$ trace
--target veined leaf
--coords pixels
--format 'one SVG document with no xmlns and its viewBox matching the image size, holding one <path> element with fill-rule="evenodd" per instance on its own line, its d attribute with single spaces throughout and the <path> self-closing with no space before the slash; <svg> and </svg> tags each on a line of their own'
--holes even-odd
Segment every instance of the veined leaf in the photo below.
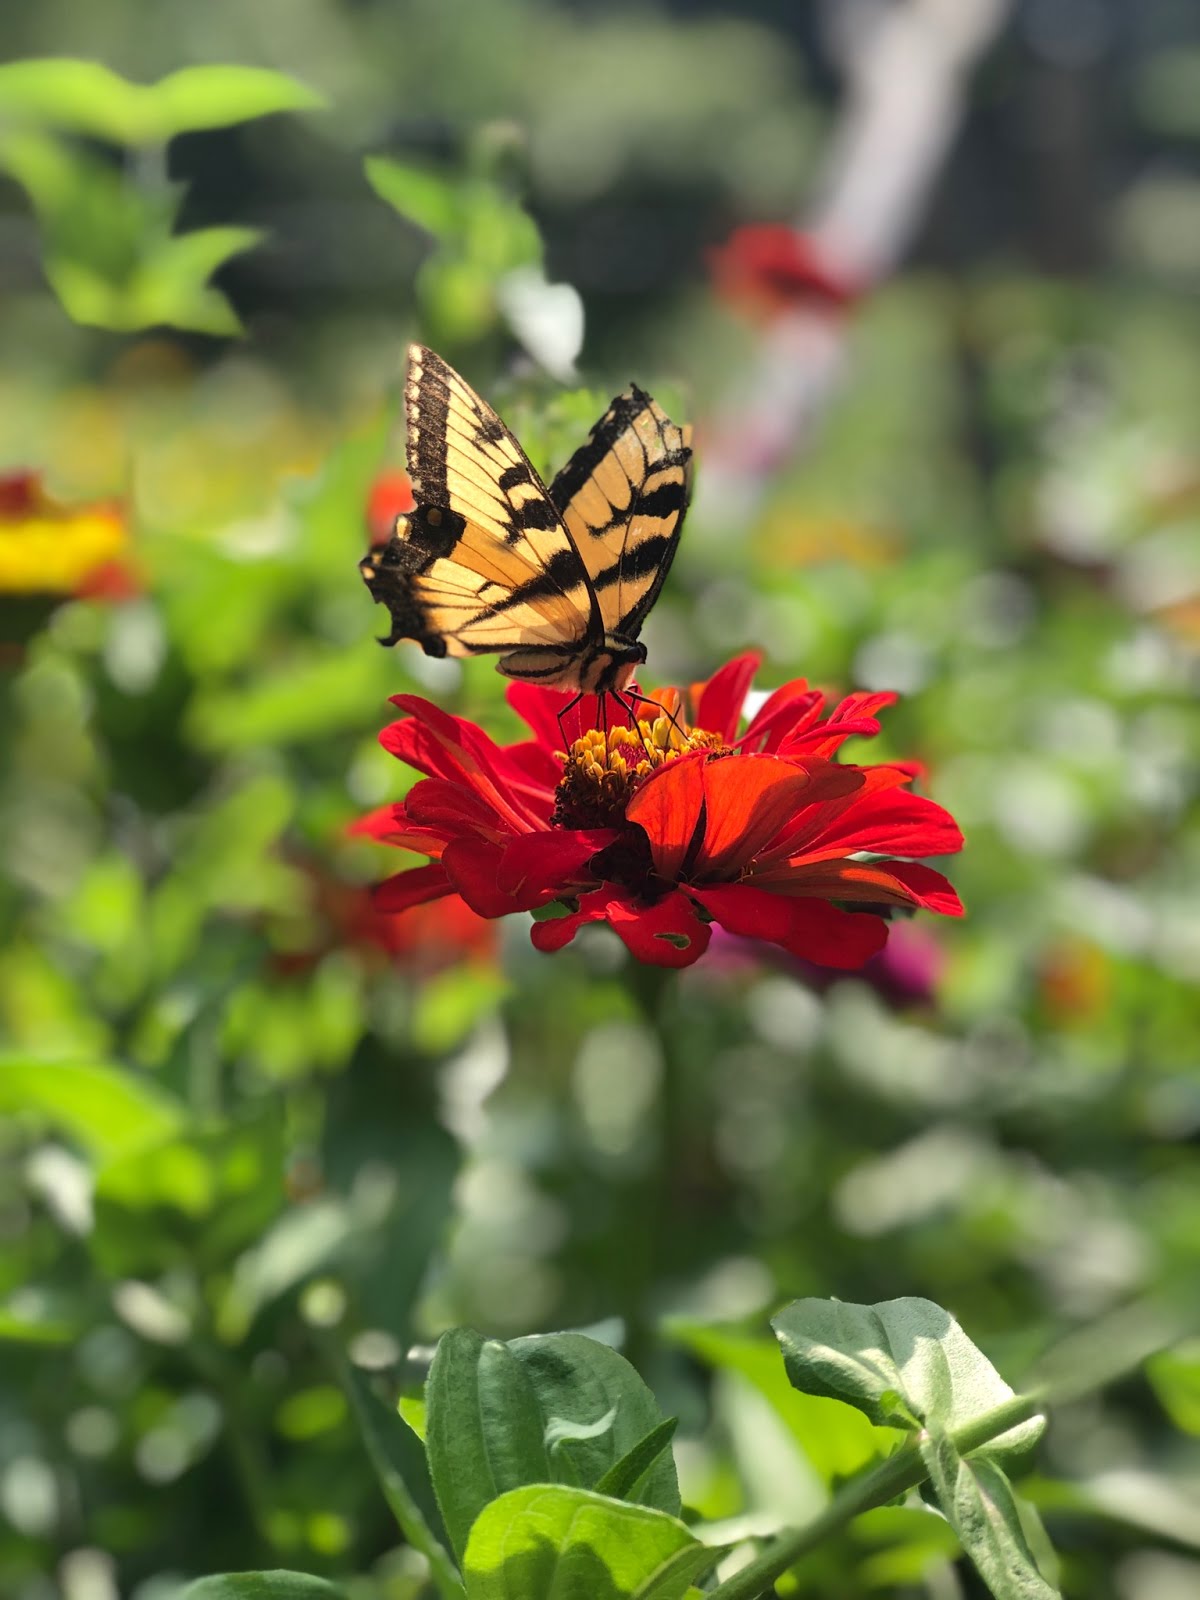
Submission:
<svg viewBox="0 0 1200 1600">
<path fill-rule="evenodd" d="M 782 1347 L 789 1379 L 799 1391 L 842 1399 L 858 1407 L 875 1423 L 915 1430 L 928 1424 L 946 1432 L 969 1422 L 1013 1398 L 1013 1392 L 949 1313 L 926 1299 L 904 1298 L 869 1306 L 814 1299 L 798 1300 L 778 1314 L 771 1322 Z M 1045 1419 L 1035 1417 L 1007 1431 L 985 1447 L 990 1454 L 1027 1448 L 1041 1435 Z"/>
<path fill-rule="evenodd" d="M 923 1438 L 921 1449 L 940 1506 L 996 1600 L 1061 1600 L 1060 1593 L 1042 1576 L 1026 1538 L 1012 1487 L 1001 1468 L 994 1462 L 978 1455 L 963 1459 L 950 1438 L 939 1431 Z"/>
</svg>

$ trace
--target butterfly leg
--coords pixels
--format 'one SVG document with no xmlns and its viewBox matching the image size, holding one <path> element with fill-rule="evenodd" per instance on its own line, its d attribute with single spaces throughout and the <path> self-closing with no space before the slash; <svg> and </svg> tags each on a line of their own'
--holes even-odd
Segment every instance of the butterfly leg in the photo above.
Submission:
<svg viewBox="0 0 1200 1600">
<path fill-rule="evenodd" d="M 682 739 L 686 740 L 686 731 L 680 723 L 676 714 L 660 702 L 642 694 L 635 686 L 627 686 L 624 692 L 635 703 L 634 714 L 636 718 L 636 704 L 652 706 L 668 719 L 675 731 Z"/>
<path fill-rule="evenodd" d="M 584 692 L 580 691 L 557 714 L 556 718 L 560 735 L 563 745 L 564 754 L 569 754 L 572 741 L 567 740 L 564 729 L 564 720 L 581 702 L 584 698 Z"/>
</svg>

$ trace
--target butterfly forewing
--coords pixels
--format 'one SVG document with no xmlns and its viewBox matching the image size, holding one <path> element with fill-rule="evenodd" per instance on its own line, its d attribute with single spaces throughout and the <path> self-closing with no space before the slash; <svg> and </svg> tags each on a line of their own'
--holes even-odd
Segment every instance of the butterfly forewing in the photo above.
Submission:
<svg viewBox="0 0 1200 1600">
<path fill-rule="evenodd" d="M 588 570 L 606 631 L 635 640 L 671 565 L 691 490 L 690 431 L 674 425 L 648 395 L 635 386 L 614 400 L 580 449 L 554 479 L 548 492 Z"/>
</svg>

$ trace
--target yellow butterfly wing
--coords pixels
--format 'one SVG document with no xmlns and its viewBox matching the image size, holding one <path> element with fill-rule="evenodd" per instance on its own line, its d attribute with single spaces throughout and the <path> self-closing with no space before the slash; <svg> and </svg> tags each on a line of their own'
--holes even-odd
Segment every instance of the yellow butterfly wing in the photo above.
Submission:
<svg viewBox="0 0 1200 1600">
<path fill-rule="evenodd" d="M 515 438 L 494 412 L 446 362 L 422 345 L 410 346 L 405 396 L 408 433 L 408 464 L 418 508 L 399 520 L 391 541 L 365 558 L 360 570 L 377 600 L 388 605 L 394 626 L 386 644 L 413 637 L 434 656 L 520 652 L 519 659 L 499 663 L 510 675 L 571 683 L 573 668 L 587 649 L 603 642 L 603 630 L 586 571 L 541 480 Z"/>
<path fill-rule="evenodd" d="M 674 556 L 690 496 L 692 469 L 690 430 L 673 424 L 651 397 L 635 385 L 614 400 L 582 446 L 554 479 L 548 491 L 588 572 L 606 632 L 633 642 L 658 594 Z"/>
</svg>

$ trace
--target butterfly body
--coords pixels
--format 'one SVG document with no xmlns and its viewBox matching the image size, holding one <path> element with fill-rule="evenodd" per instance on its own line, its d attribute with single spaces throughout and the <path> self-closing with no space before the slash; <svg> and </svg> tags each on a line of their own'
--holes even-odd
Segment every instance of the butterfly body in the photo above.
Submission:
<svg viewBox="0 0 1200 1600">
<path fill-rule="evenodd" d="M 621 692 L 647 654 L 638 636 L 673 558 L 689 494 L 691 453 L 687 435 L 636 385 L 616 399 L 548 489 L 502 421 L 453 369 L 424 346 L 410 346 L 406 400 L 409 470 L 418 504 L 412 513 L 398 517 L 391 540 L 365 557 L 359 568 L 375 599 L 389 608 L 393 628 L 383 644 L 414 638 L 430 656 L 499 654 L 498 670 L 512 677 L 579 692 Z"/>
</svg>

